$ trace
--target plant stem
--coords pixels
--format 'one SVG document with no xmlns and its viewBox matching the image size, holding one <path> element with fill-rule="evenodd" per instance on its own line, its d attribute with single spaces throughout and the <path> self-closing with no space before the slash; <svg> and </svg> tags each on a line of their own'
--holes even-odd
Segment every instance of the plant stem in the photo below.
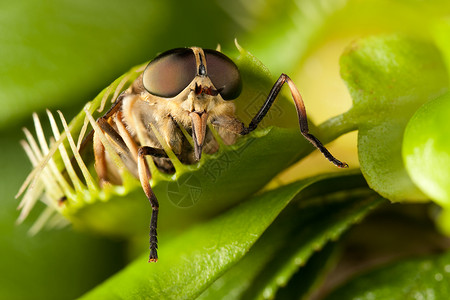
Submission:
<svg viewBox="0 0 450 300">
<path fill-rule="evenodd" d="M 331 118 L 319 125 L 317 129 L 319 133 L 320 138 L 323 143 L 326 144 L 334 140 L 340 136 L 344 134 L 358 129 L 358 123 L 354 117 L 353 119 L 352 112 L 352 108 L 350 110 L 344 113 Z"/>
</svg>

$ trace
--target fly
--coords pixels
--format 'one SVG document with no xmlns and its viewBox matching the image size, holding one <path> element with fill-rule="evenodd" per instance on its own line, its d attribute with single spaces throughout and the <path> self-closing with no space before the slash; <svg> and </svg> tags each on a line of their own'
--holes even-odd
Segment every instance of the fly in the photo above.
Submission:
<svg viewBox="0 0 450 300">
<path fill-rule="evenodd" d="M 130 172 L 139 179 L 144 192 L 152 207 L 150 226 L 150 249 L 149 262 L 156 262 L 158 258 L 157 251 L 157 224 L 159 204 L 149 182 L 152 176 L 145 156 L 150 156 L 158 168 L 167 172 L 173 171 L 173 166 L 154 132 L 159 133 L 170 148 L 183 163 L 191 164 L 200 160 L 202 153 L 214 153 L 219 147 L 207 125 L 211 124 L 226 144 L 233 144 L 238 136 L 244 136 L 255 130 L 273 104 L 284 83 L 288 85 L 297 111 L 301 134 L 310 142 L 331 162 L 341 168 L 347 168 L 347 164 L 336 159 L 308 129 L 306 110 L 301 96 L 293 82 L 286 74 L 281 74 L 273 86 L 265 102 L 247 127 L 235 115 L 235 107 L 232 101 L 240 95 L 242 85 L 239 70 L 232 60 L 219 51 L 195 47 L 173 49 L 163 53 L 150 62 L 140 76 L 134 81 L 132 85 L 119 96 L 110 110 L 96 122 L 110 141 Z M 93 137 L 95 168 L 101 184 L 108 182 L 120 184 L 120 176 L 100 139 L 99 134 L 94 131 Z M 184 136 L 181 127 L 192 135 L 193 148 Z"/>
</svg>

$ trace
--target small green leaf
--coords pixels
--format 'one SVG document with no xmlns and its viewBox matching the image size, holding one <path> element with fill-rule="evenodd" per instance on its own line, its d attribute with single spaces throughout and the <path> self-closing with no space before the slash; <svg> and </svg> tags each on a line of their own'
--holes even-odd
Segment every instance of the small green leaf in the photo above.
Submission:
<svg viewBox="0 0 450 300">
<path fill-rule="evenodd" d="M 403 143 L 403 155 L 406 167 L 414 183 L 426 194 L 440 205 L 450 207 L 450 124 L 449 120 L 450 112 L 450 93 L 447 94 L 426 103 L 418 109 L 409 122 L 406 128 Z"/>
<path fill-rule="evenodd" d="M 439 216 L 439 224 L 442 230 L 450 235 L 450 220 L 449 216 L 450 208 L 450 126 L 448 120 L 450 113 L 450 94 L 448 93 L 438 98 L 430 101 L 419 108 L 407 125 L 403 142 L 403 156 L 407 170 L 413 181 L 424 193 L 438 204 L 443 207 L 444 211 Z"/>
<path fill-rule="evenodd" d="M 360 40 L 351 45 L 341 59 L 341 74 L 347 84 L 353 100 L 353 107 L 346 115 L 348 123 L 358 124 L 358 150 L 361 169 L 370 187 L 391 201 L 398 201 L 407 200 L 411 201 L 424 200 L 425 196 L 416 188 L 405 170 L 401 154 L 401 146 L 404 128 L 410 118 L 420 105 L 448 90 L 448 79 L 444 64 L 438 51 L 432 44 L 400 36 L 383 36 L 381 37 L 372 37 Z"/>
<path fill-rule="evenodd" d="M 326 300 L 351 299 L 359 299 L 363 300 L 380 299 L 388 300 L 401 299 L 450 299 L 450 252 L 442 254 L 397 262 L 388 266 L 358 277 L 332 293 Z"/>
</svg>

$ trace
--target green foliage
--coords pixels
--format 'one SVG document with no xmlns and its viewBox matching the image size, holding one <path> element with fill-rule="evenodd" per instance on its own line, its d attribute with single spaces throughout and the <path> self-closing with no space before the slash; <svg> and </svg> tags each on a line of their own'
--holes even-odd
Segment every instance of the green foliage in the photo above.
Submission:
<svg viewBox="0 0 450 300">
<path fill-rule="evenodd" d="M 447 0 L 419 1 L 390 0 L 260 1 L 140 1 L 118 3 L 102 1 L 47 1 L 37 4 L 32 1 L 0 3 L 1 61 L 0 102 L 1 153 L 0 250 L 0 299 L 73 299 L 82 295 L 86 299 L 308 299 L 334 288 L 328 299 L 359 299 L 448 298 L 449 239 L 438 235 L 429 223 L 435 220 L 443 232 L 450 232 L 448 157 L 450 153 L 447 120 L 450 59 L 449 22 L 450 5 Z M 326 144 L 349 131 L 358 130 L 358 153 L 361 170 L 321 175 L 286 184 L 273 181 L 266 186 L 276 175 L 309 154 L 313 149 L 300 135 L 294 107 L 287 93 L 280 97 L 259 130 L 212 155 L 204 155 L 198 165 L 186 166 L 175 163 L 176 175 L 168 176 L 153 169 L 152 185 L 160 201 L 159 245 L 160 259 L 156 264 L 147 264 L 149 206 L 137 181 L 123 170 L 124 185 L 99 189 L 90 160 L 88 166 L 94 178 L 89 186 L 82 180 L 67 188 L 70 196 L 65 206 L 54 205 L 56 216 L 64 215 L 81 233 L 68 228 L 44 232 L 32 237 L 26 233 L 38 216 L 50 212 L 39 202 L 23 225 L 13 225 L 18 215 L 13 198 L 29 168 L 19 144 L 19 130 L 32 111 L 48 108 L 64 109 L 76 116 L 68 126 L 76 138 L 86 118 L 80 107 L 94 98 L 86 108 L 96 119 L 103 100 L 109 103 L 115 91 L 121 91 L 137 77 L 140 65 L 119 76 L 131 66 L 148 61 L 159 52 L 175 47 L 196 45 L 211 49 L 221 42 L 225 53 L 239 65 L 244 83 L 243 94 L 236 101 L 238 117 L 247 124 L 263 102 L 278 74 L 285 71 L 301 87 L 295 79 L 310 54 L 330 41 L 356 39 L 340 57 L 341 74 L 353 99 L 353 108 L 310 130 Z M 415 237 L 419 228 L 434 235 L 434 239 L 418 239 L 409 253 L 422 256 L 413 260 L 399 260 L 402 251 L 384 243 L 379 234 L 390 224 L 378 223 L 370 230 L 358 225 L 375 207 L 377 215 L 388 215 L 396 210 L 399 223 L 416 225 L 394 228 L 404 236 Z M 367 253 L 379 249 L 388 253 L 380 259 L 363 263 L 367 275 L 353 271 L 361 262 L 344 260 L 348 255 L 364 258 Z M 353 228 L 359 228 L 370 249 L 353 248 Z M 435 203 L 417 204 L 419 214 L 410 211 L 406 202 L 423 202 L 432 199 Z M 236 56 L 232 43 L 234 37 L 251 53 L 241 49 Z M 56 151 L 54 158 L 60 169 L 64 167 L 60 153 Z M 50 218 L 53 227 L 61 226 L 61 218 Z M 389 266 L 380 268 L 379 261 L 392 261 Z M 432 257 L 427 254 L 437 249 L 443 253 Z M 337 82 L 323 82 L 324 90 Z M 436 186 L 445 192 L 436 197 Z M 120 237 L 111 241 L 100 235 Z M 425 149 L 432 138 L 434 147 Z M 62 144 L 69 150 L 68 140 Z M 330 101 L 341 102 L 335 96 Z"/>
</svg>

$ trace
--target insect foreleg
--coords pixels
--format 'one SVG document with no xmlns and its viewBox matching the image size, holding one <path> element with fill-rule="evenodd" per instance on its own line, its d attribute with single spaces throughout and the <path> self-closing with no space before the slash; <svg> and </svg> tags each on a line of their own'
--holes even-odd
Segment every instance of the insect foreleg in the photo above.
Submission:
<svg viewBox="0 0 450 300">
<path fill-rule="evenodd" d="M 150 147 L 146 146 L 143 146 L 138 148 L 138 172 L 141 185 L 150 203 L 152 208 L 152 212 L 150 226 L 150 251 L 149 262 L 156 262 L 158 258 L 157 253 L 157 221 L 159 208 L 159 204 L 157 199 L 152 190 L 150 183 L 151 175 L 149 167 L 147 162 L 145 156 L 148 155 L 156 157 L 168 157 L 163 150 Z"/>
<path fill-rule="evenodd" d="M 335 158 L 323 145 L 315 136 L 309 133 L 306 111 L 301 95 L 292 80 L 287 75 L 282 73 L 272 88 L 266 100 L 261 108 L 247 127 L 242 130 L 241 135 L 245 135 L 255 130 L 258 125 L 268 112 L 279 93 L 284 83 L 287 83 L 290 89 L 298 115 L 301 134 L 310 142 L 331 162 L 342 169 L 349 166 L 344 162 L 342 162 Z"/>
</svg>

